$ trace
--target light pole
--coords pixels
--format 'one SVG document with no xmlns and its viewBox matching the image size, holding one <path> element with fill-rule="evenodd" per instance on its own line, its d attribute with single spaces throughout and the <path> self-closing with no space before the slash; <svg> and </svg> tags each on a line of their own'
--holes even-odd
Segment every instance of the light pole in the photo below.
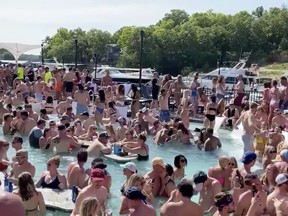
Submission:
<svg viewBox="0 0 288 216">
<path fill-rule="evenodd" d="M 44 45 L 45 44 L 41 43 L 41 64 L 44 65 L 44 48 L 43 47 Z"/>
<path fill-rule="evenodd" d="M 141 90 L 142 78 L 142 68 L 143 52 L 143 46 L 144 32 L 142 29 L 140 32 L 140 56 L 139 71 L 139 86 Z"/>
<path fill-rule="evenodd" d="M 75 68 L 77 68 L 78 56 L 78 40 L 79 39 L 75 38 Z"/>
</svg>

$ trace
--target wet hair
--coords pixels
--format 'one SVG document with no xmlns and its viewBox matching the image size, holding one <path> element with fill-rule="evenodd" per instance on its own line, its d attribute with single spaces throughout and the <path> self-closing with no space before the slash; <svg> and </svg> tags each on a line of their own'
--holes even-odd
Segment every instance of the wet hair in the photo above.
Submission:
<svg viewBox="0 0 288 216">
<path fill-rule="evenodd" d="M 185 160 L 186 166 L 187 164 L 187 160 L 185 156 L 181 154 L 180 154 L 176 156 L 175 155 L 174 161 L 174 165 L 176 168 L 180 168 L 180 162 L 182 158 Z"/>
<path fill-rule="evenodd" d="M 50 128 L 45 128 L 43 133 L 43 137 L 46 138 L 47 134 L 50 130 Z"/>
<path fill-rule="evenodd" d="M 62 124 L 60 125 L 58 125 L 58 130 L 65 130 L 66 128 L 66 126 Z"/>
<path fill-rule="evenodd" d="M 46 121 L 42 119 L 41 119 L 37 121 L 37 126 L 39 126 L 43 124 L 45 125 L 46 123 Z"/>
<path fill-rule="evenodd" d="M 90 197 L 85 199 L 81 202 L 80 209 L 80 216 L 87 216 L 92 215 L 93 210 L 97 209 L 98 203 L 97 199 L 93 197 Z"/>
<path fill-rule="evenodd" d="M 170 164 L 166 164 L 165 168 L 168 175 L 168 176 L 172 176 L 174 172 L 173 168 Z"/>
<path fill-rule="evenodd" d="M 105 101 L 105 91 L 102 89 L 100 89 L 99 92 L 99 98 L 101 103 L 104 103 Z"/>
<path fill-rule="evenodd" d="M 45 115 L 47 115 L 47 111 L 44 107 L 44 109 L 40 109 L 40 114 Z"/>
<path fill-rule="evenodd" d="M 87 162 L 88 154 L 87 150 L 85 149 L 80 149 L 77 154 L 77 158 L 78 162 Z"/>
<path fill-rule="evenodd" d="M 227 192 L 221 192 L 217 194 L 216 194 L 214 198 L 214 202 L 216 207 L 217 207 L 219 211 L 222 211 L 223 208 L 233 202 L 233 198 L 231 194 Z"/>
<path fill-rule="evenodd" d="M 206 132 L 209 133 L 213 134 L 214 132 L 213 128 L 208 128 L 207 127 Z"/>
<path fill-rule="evenodd" d="M 19 143 L 23 144 L 23 138 L 19 136 L 14 136 L 13 139 L 17 141 Z"/>
<path fill-rule="evenodd" d="M 48 96 L 46 100 L 46 103 L 52 104 L 53 102 L 53 97 L 52 96 Z"/>
<path fill-rule="evenodd" d="M 35 191 L 36 193 L 34 182 L 32 177 L 30 173 L 28 172 L 23 172 L 19 175 L 18 180 L 18 186 L 19 194 L 21 198 L 23 201 L 27 201 L 31 199 L 34 195 Z"/>
<path fill-rule="evenodd" d="M 194 190 L 193 192 L 193 187 L 191 183 L 187 181 L 181 181 L 177 186 L 177 188 L 183 197 L 186 197 L 190 199 L 192 198 L 193 194 Z"/>
<path fill-rule="evenodd" d="M 183 134 L 189 135 L 189 131 L 188 130 L 183 123 L 184 122 L 180 122 L 178 125 L 178 128 L 177 129 L 182 131 Z"/>
<path fill-rule="evenodd" d="M 26 110 L 22 110 L 21 112 L 21 116 L 29 117 L 29 115 L 27 111 Z"/>
</svg>

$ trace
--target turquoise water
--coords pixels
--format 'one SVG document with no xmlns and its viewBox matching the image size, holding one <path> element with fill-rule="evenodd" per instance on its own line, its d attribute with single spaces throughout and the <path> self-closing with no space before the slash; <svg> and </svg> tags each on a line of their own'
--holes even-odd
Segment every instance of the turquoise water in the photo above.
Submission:
<svg viewBox="0 0 288 216">
<path fill-rule="evenodd" d="M 194 145 L 189 146 L 178 143 L 172 143 L 162 146 L 158 146 L 153 143 L 151 137 L 148 138 L 147 143 L 150 149 L 150 160 L 157 156 L 163 158 L 166 163 L 173 165 L 174 157 L 178 154 L 184 154 L 188 161 L 188 165 L 186 169 L 186 177 L 192 177 L 194 173 L 200 170 L 207 172 L 208 168 L 215 165 L 219 156 L 224 155 L 230 155 L 236 157 L 238 160 L 241 156 L 242 150 L 241 141 L 231 137 L 231 132 L 219 129 L 218 135 L 221 140 L 223 146 L 222 149 L 214 152 L 205 152 L 201 151 Z M 112 183 L 111 196 L 108 205 L 113 211 L 113 215 L 117 215 L 120 208 L 121 202 L 120 188 L 125 180 L 125 176 L 123 176 L 122 169 L 117 162 L 106 160 L 108 173 L 109 171 L 112 176 Z M 30 148 L 27 138 L 23 137 L 24 141 L 23 148 L 29 150 L 29 161 L 36 166 L 35 180 L 38 180 L 42 172 L 46 170 L 46 163 L 49 158 L 54 155 L 52 152 L 48 152 L 38 149 Z M 59 169 L 60 173 L 66 174 L 67 166 L 71 161 L 76 161 L 75 152 L 61 156 L 61 163 Z M 144 162 L 142 161 L 134 161 L 140 174 L 144 174 L 151 169 L 151 161 Z M 49 211 L 49 215 L 65 216 L 70 214 L 57 211 Z M 191 123 L 189 128 L 193 131 L 196 127 L 200 128 L 202 124 Z M 9 159 L 15 154 L 14 149 L 10 146 L 8 153 Z M 159 208 L 166 200 L 158 200 L 154 207 Z M 92 159 L 90 157 L 84 168 L 89 168 Z M 12 137 L 5 136 L 5 139 L 11 143 Z M 4 139 L 1 129 L 0 135 L 0 139 Z M 197 201 L 197 197 L 193 197 L 193 201 Z"/>
</svg>

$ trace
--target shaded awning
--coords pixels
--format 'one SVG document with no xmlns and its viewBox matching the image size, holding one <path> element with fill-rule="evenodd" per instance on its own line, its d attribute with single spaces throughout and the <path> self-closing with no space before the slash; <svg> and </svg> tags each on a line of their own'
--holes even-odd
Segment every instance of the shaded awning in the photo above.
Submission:
<svg viewBox="0 0 288 216">
<path fill-rule="evenodd" d="M 11 53 L 14 57 L 16 61 L 18 60 L 21 55 L 28 51 L 36 49 L 41 48 L 41 45 L 30 45 L 26 44 L 12 43 L 0 43 L 0 50 L 1 48 L 5 49 Z"/>
</svg>

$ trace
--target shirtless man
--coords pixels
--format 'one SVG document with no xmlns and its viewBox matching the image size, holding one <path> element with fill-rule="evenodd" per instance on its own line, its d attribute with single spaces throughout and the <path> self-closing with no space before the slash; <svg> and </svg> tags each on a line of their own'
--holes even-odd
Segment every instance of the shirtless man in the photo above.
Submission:
<svg viewBox="0 0 288 216">
<path fill-rule="evenodd" d="M 12 144 L 12 148 L 14 148 L 17 154 L 18 151 L 22 149 L 23 140 L 22 137 L 18 136 L 14 136 L 11 143 Z M 16 154 L 14 154 L 16 155 L 12 157 L 12 161 L 15 162 L 17 162 Z"/>
<path fill-rule="evenodd" d="M 166 89 L 162 89 L 160 92 L 159 99 L 158 97 L 159 103 L 159 110 L 160 108 L 159 115 L 159 121 L 162 122 L 169 122 L 170 120 L 169 102 L 169 98 L 172 91 L 172 86 L 171 84 L 168 90 L 168 92 Z M 172 83 L 173 81 L 172 79 L 171 81 L 167 81 Z"/>
<path fill-rule="evenodd" d="M 22 199 L 17 195 L 3 191 L 0 188 L 0 203 L 1 215 L 21 216 L 25 216 L 27 215 L 24 207 Z"/>
<path fill-rule="evenodd" d="M 200 191 L 199 204 L 201 206 L 205 213 L 209 213 L 208 212 L 212 215 L 217 211 L 217 209 L 214 204 L 214 199 L 215 195 L 221 192 L 221 185 L 218 180 L 215 179 L 207 176 L 207 174 L 201 171 L 200 171 L 193 176 L 193 180 L 196 186 L 195 187 L 199 193 Z"/>
<path fill-rule="evenodd" d="M 20 80 L 15 81 L 16 79 L 13 81 L 18 84 L 15 90 L 15 92 L 20 92 L 23 98 L 24 98 L 30 95 L 30 90 L 26 83 L 25 83 Z"/>
<path fill-rule="evenodd" d="M 214 132 L 212 128 L 208 128 L 207 130 L 206 128 L 206 134 L 207 138 L 204 144 L 204 150 L 207 151 L 213 151 L 217 149 L 217 148 L 221 148 L 222 146 L 221 142 L 218 137 L 214 136 L 213 133 Z"/>
<path fill-rule="evenodd" d="M 72 137 L 66 134 L 66 129 L 65 125 L 58 125 L 58 127 L 59 135 L 52 138 L 51 143 L 51 147 L 49 148 L 53 149 L 55 147 L 56 152 L 59 153 L 65 153 L 70 152 L 70 149 L 74 147 L 81 147 L 81 144 L 80 144 Z"/>
<path fill-rule="evenodd" d="M 236 107 L 237 105 L 237 108 L 240 108 L 241 106 L 242 99 L 244 98 L 246 94 L 245 95 L 244 89 L 245 91 L 245 86 L 243 80 L 243 76 L 241 75 L 240 74 L 237 78 L 238 81 L 236 85 L 235 86 L 236 95 L 235 98 L 234 103 Z"/>
<path fill-rule="evenodd" d="M 24 135 L 29 135 L 30 131 L 31 133 L 32 127 L 33 129 L 36 125 L 36 121 L 34 119 L 30 118 L 28 112 L 26 110 L 22 110 L 24 111 L 21 111 L 21 117 L 23 121 L 20 127 L 19 132 L 20 133 Z"/>
<path fill-rule="evenodd" d="M 75 71 L 71 68 L 69 68 L 69 71 L 64 74 L 63 79 L 65 95 L 67 97 L 72 96 L 73 88 L 74 84 L 73 81 L 77 79 L 76 78 Z"/>
<path fill-rule="evenodd" d="M 35 98 L 37 102 L 42 102 L 43 100 L 43 90 L 45 83 L 42 78 L 41 76 L 37 76 L 37 80 L 34 85 L 34 90 Z"/>
<path fill-rule="evenodd" d="M 3 120 L 3 116 L 5 113 L 9 113 L 8 108 L 7 110 L 4 106 L 4 101 L 1 100 L 0 103 L 0 125 L 2 125 Z"/>
<path fill-rule="evenodd" d="M 166 167 L 166 166 L 162 158 L 158 157 L 157 157 L 152 160 L 152 170 L 145 174 L 145 179 L 151 179 L 152 181 L 152 192 L 154 197 L 159 195 L 160 190 L 162 186 L 161 183 L 161 174 L 165 171 Z"/>
<path fill-rule="evenodd" d="M 65 69 L 61 69 L 59 70 L 55 70 L 54 75 L 53 75 L 56 81 L 55 86 L 56 95 L 55 98 L 58 102 L 59 103 L 61 101 L 62 97 L 62 89 L 63 91 L 62 84 L 62 71 L 64 75 L 65 73 Z"/>
<path fill-rule="evenodd" d="M 71 216 L 75 216 L 79 214 L 80 210 L 80 206 L 83 200 L 90 197 L 94 197 L 97 199 L 98 203 L 97 211 L 97 215 L 99 215 L 100 211 L 104 212 L 106 207 L 106 203 L 108 198 L 108 193 L 107 189 L 103 186 L 105 176 L 103 171 L 100 169 L 92 169 L 91 172 L 90 176 L 91 184 L 87 186 L 80 191 L 78 196 L 76 200 L 75 206 L 71 215 Z"/>
<path fill-rule="evenodd" d="M 24 109 L 25 107 L 25 109 L 28 113 L 29 114 L 29 118 L 31 118 L 35 120 L 35 122 L 37 122 L 39 117 L 37 113 L 33 111 L 32 106 L 31 104 L 25 104 Z"/>
<path fill-rule="evenodd" d="M 71 122 L 75 120 L 76 118 L 76 116 L 74 115 L 72 106 L 71 106 L 67 107 L 67 108 L 65 113 L 62 113 L 64 114 L 62 115 L 67 117 L 69 122 Z"/>
<path fill-rule="evenodd" d="M 154 137 L 153 139 L 156 144 L 164 144 L 169 141 L 171 140 L 171 136 L 173 135 L 173 128 L 168 128 L 170 129 L 164 128 L 157 132 L 157 133 Z"/>
<path fill-rule="evenodd" d="M 35 167 L 29 162 L 28 161 L 28 153 L 26 150 L 22 149 L 19 149 L 16 154 L 16 158 L 17 162 L 13 164 L 13 167 L 9 174 L 10 178 L 12 177 L 14 179 L 10 179 L 10 181 L 13 180 L 14 182 L 18 182 L 18 176 L 23 172 L 29 172 L 33 178 L 35 175 Z"/>
<path fill-rule="evenodd" d="M 3 121 L 2 131 L 3 129 L 3 134 L 6 135 L 11 134 L 13 131 L 13 129 L 16 133 L 16 130 L 14 126 L 12 125 L 13 119 L 13 115 L 9 113 L 7 113 L 3 115 L 4 123 Z"/>
<path fill-rule="evenodd" d="M 154 124 L 154 122 L 158 120 L 159 119 L 155 118 L 148 108 L 144 107 L 142 110 L 143 116 L 143 120 L 147 122 L 148 122 L 148 123 L 150 126 Z"/>
<path fill-rule="evenodd" d="M 79 90 L 75 91 L 74 98 L 77 103 L 76 111 L 76 115 L 78 115 L 84 112 L 89 112 L 88 105 L 89 107 L 90 99 L 89 101 L 90 97 L 88 91 L 85 90 L 82 84 L 78 84 L 78 89 Z"/>
<path fill-rule="evenodd" d="M 112 86 L 113 82 L 113 81 L 109 74 L 109 70 L 107 68 L 105 71 L 106 73 L 101 80 L 101 86 Z"/>
<path fill-rule="evenodd" d="M 24 99 L 20 91 L 16 91 L 15 95 L 13 95 L 15 96 L 11 98 L 11 104 L 14 106 L 20 106 L 24 104 Z"/>
<path fill-rule="evenodd" d="M 172 192 L 170 197 L 167 201 L 161 208 L 160 212 L 160 216 L 170 216 L 179 215 L 180 211 L 181 212 L 181 216 L 191 216 L 193 211 L 193 216 L 203 216 L 204 212 L 200 205 L 191 201 L 191 199 L 193 195 L 193 189 L 192 182 L 190 182 L 186 180 L 182 180 L 177 186 L 177 189 Z"/>
<path fill-rule="evenodd" d="M 274 200 L 275 198 L 281 201 L 288 201 L 287 192 L 288 194 L 288 175 L 285 173 L 281 173 L 276 177 L 275 181 L 277 185 L 275 186 L 273 192 L 267 196 L 267 214 L 269 214 L 271 216 L 276 216 L 276 213 L 274 204 Z M 285 215 L 287 214 L 282 214 Z M 287 213 L 286 211 L 285 213 Z M 287 209 L 286 210 L 287 212 Z"/>
<path fill-rule="evenodd" d="M 125 197 L 127 198 L 128 208 L 132 210 L 132 212 L 128 215 L 131 216 L 156 216 L 156 211 L 153 206 L 146 203 L 146 197 L 141 191 L 138 187 L 130 187 L 125 193 Z"/>
<path fill-rule="evenodd" d="M 71 97 L 66 97 L 68 98 L 64 101 L 61 101 L 56 107 L 55 109 L 58 115 L 62 115 L 66 112 L 67 108 L 72 106 L 72 104 L 73 98 Z"/>
<path fill-rule="evenodd" d="M 72 188 L 73 186 L 74 185 L 80 188 L 81 189 L 85 187 L 86 185 L 86 175 L 84 165 L 87 161 L 88 155 L 87 151 L 83 149 L 80 149 L 77 154 L 77 162 L 73 162 L 68 166 L 67 173 L 67 178 L 68 188 Z"/>
<path fill-rule="evenodd" d="M 256 194 L 261 197 L 262 204 L 261 202 L 260 204 L 261 208 L 258 208 L 256 213 L 254 214 L 256 215 L 260 215 L 264 214 L 264 211 L 266 207 L 266 203 L 267 195 L 265 191 L 263 190 L 261 181 L 260 180 L 255 174 L 249 174 L 245 176 L 244 180 L 245 184 L 248 189 L 247 191 L 240 195 L 238 203 L 236 205 L 236 209 L 234 215 L 235 216 L 246 216 L 251 204 L 252 199 Z"/>
<path fill-rule="evenodd" d="M 87 149 L 88 155 L 91 157 L 98 157 L 102 155 L 100 154 L 111 154 L 112 147 L 110 143 L 108 143 L 108 141 L 109 137 L 107 133 L 103 132 L 101 133 L 100 133 L 97 139 L 93 141 L 93 143 L 89 145 L 89 147 Z"/>
<path fill-rule="evenodd" d="M 235 203 L 234 203 L 232 195 L 229 193 L 221 192 L 214 197 L 215 205 L 216 206 L 218 210 L 213 216 L 228 216 L 233 213 L 235 212 Z"/>
<path fill-rule="evenodd" d="M 89 112 L 84 112 L 80 114 L 80 120 L 82 121 L 83 127 L 85 130 L 86 131 L 88 130 L 89 126 L 94 125 L 95 125 L 95 118 L 93 116 L 89 116 Z"/>
<path fill-rule="evenodd" d="M 250 108 L 243 116 L 242 119 L 242 123 L 244 131 L 244 133 L 241 138 L 244 144 L 244 152 L 251 151 L 249 150 L 254 151 L 254 145 L 253 147 L 254 137 L 254 132 L 260 133 L 260 129 L 255 125 L 260 125 L 256 123 L 259 121 L 255 118 L 255 114 L 257 110 L 257 104 L 255 103 L 251 103 Z"/>
<path fill-rule="evenodd" d="M 279 172 L 279 173 L 283 173 L 285 171 L 288 166 L 288 151 L 287 149 L 283 149 L 280 153 L 279 155 L 280 155 L 281 160 L 274 163 L 274 165 L 278 168 Z"/>
<path fill-rule="evenodd" d="M 281 108 L 281 111 L 288 109 L 288 85 L 287 78 L 286 76 L 282 76 L 280 79 L 280 84 L 284 87 L 281 89 L 281 93 L 279 99 L 280 99 L 279 104 L 279 108 Z"/>
</svg>

